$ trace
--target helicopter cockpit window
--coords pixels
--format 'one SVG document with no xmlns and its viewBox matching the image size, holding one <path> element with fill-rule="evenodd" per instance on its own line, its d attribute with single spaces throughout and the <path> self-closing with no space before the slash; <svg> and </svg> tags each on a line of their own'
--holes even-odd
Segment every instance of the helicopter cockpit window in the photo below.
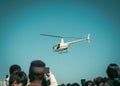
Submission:
<svg viewBox="0 0 120 86">
<path fill-rule="evenodd" d="M 58 44 L 57 47 L 58 50 L 60 48 L 60 44 Z"/>
<path fill-rule="evenodd" d="M 54 49 L 59 49 L 60 48 L 60 44 L 56 44 L 58 45 L 54 45 L 53 48 Z"/>
</svg>

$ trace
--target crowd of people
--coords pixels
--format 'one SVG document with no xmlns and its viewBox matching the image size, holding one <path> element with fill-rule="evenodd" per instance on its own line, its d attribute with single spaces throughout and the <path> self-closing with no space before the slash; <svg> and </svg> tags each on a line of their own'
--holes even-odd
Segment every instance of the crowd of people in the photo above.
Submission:
<svg viewBox="0 0 120 86">
<path fill-rule="evenodd" d="M 6 84 L 4 85 L 9 86 L 58 86 L 57 79 L 56 81 L 55 77 L 49 69 L 46 73 L 46 68 L 47 68 L 45 63 L 43 61 L 39 60 L 36 60 L 32 61 L 29 68 L 29 72 L 28 77 L 24 71 L 23 72 L 20 66 L 16 64 L 11 65 L 9 69 L 10 75 L 11 76 L 6 75 L 6 79 L 5 80 Z"/>
<path fill-rule="evenodd" d="M 61 85 L 58 85 L 57 80 L 56 81 L 55 77 L 49 69 L 46 73 L 47 68 L 46 70 L 46 65 L 43 61 L 39 60 L 35 60 L 30 63 L 29 72 L 28 77 L 27 74 L 23 71 L 22 71 L 21 67 L 19 65 L 15 64 L 11 65 L 9 69 L 10 75 L 11 76 L 6 75 L 6 80 L 5 78 L 6 86 L 120 86 L 120 67 L 116 64 L 109 64 L 106 71 L 108 77 L 101 77 L 99 76 L 95 78 L 92 80 L 87 80 L 89 81 L 83 80 L 82 79 L 81 83 L 69 83 L 67 84 L 61 83 Z"/>
</svg>

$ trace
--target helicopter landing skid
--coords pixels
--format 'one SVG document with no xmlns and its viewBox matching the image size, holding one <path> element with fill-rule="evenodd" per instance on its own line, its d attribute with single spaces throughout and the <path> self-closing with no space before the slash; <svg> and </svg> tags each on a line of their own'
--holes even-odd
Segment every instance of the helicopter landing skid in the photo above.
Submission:
<svg viewBox="0 0 120 86">
<path fill-rule="evenodd" d="M 60 51 L 58 52 L 59 54 L 68 53 L 68 50 L 63 50 L 65 51 Z"/>
</svg>

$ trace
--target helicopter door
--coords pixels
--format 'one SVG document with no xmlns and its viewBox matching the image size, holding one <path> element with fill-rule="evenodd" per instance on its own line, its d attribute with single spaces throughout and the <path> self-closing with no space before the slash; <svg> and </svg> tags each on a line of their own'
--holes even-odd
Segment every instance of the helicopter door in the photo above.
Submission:
<svg viewBox="0 0 120 86">
<path fill-rule="evenodd" d="M 57 47 L 58 50 L 60 48 L 60 44 L 58 44 Z"/>
</svg>

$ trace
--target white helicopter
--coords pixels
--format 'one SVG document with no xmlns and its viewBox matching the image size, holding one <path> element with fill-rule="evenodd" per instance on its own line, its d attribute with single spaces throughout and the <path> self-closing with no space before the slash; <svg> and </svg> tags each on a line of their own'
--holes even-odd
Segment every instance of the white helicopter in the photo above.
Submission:
<svg viewBox="0 0 120 86">
<path fill-rule="evenodd" d="M 75 37 L 65 37 L 52 35 L 44 34 L 39 34 L 43 36 L 47 36 L 54 37 L 61 38 L 61 42 L 58 44 L 53 46 L 53 51 L 58 52 L 60 52 L 61 50 L 61 52 L 68 49 L 70 46 L 72 44 L 80 42 L 85 41 L 87 40 L 89 44 L 90 42 L 90 35 L 89 33 L 87 37 L 76 40 L 68 42 L 65 43 L 64 40 L 64 38 L 77 38 Z"/>
</svg>

